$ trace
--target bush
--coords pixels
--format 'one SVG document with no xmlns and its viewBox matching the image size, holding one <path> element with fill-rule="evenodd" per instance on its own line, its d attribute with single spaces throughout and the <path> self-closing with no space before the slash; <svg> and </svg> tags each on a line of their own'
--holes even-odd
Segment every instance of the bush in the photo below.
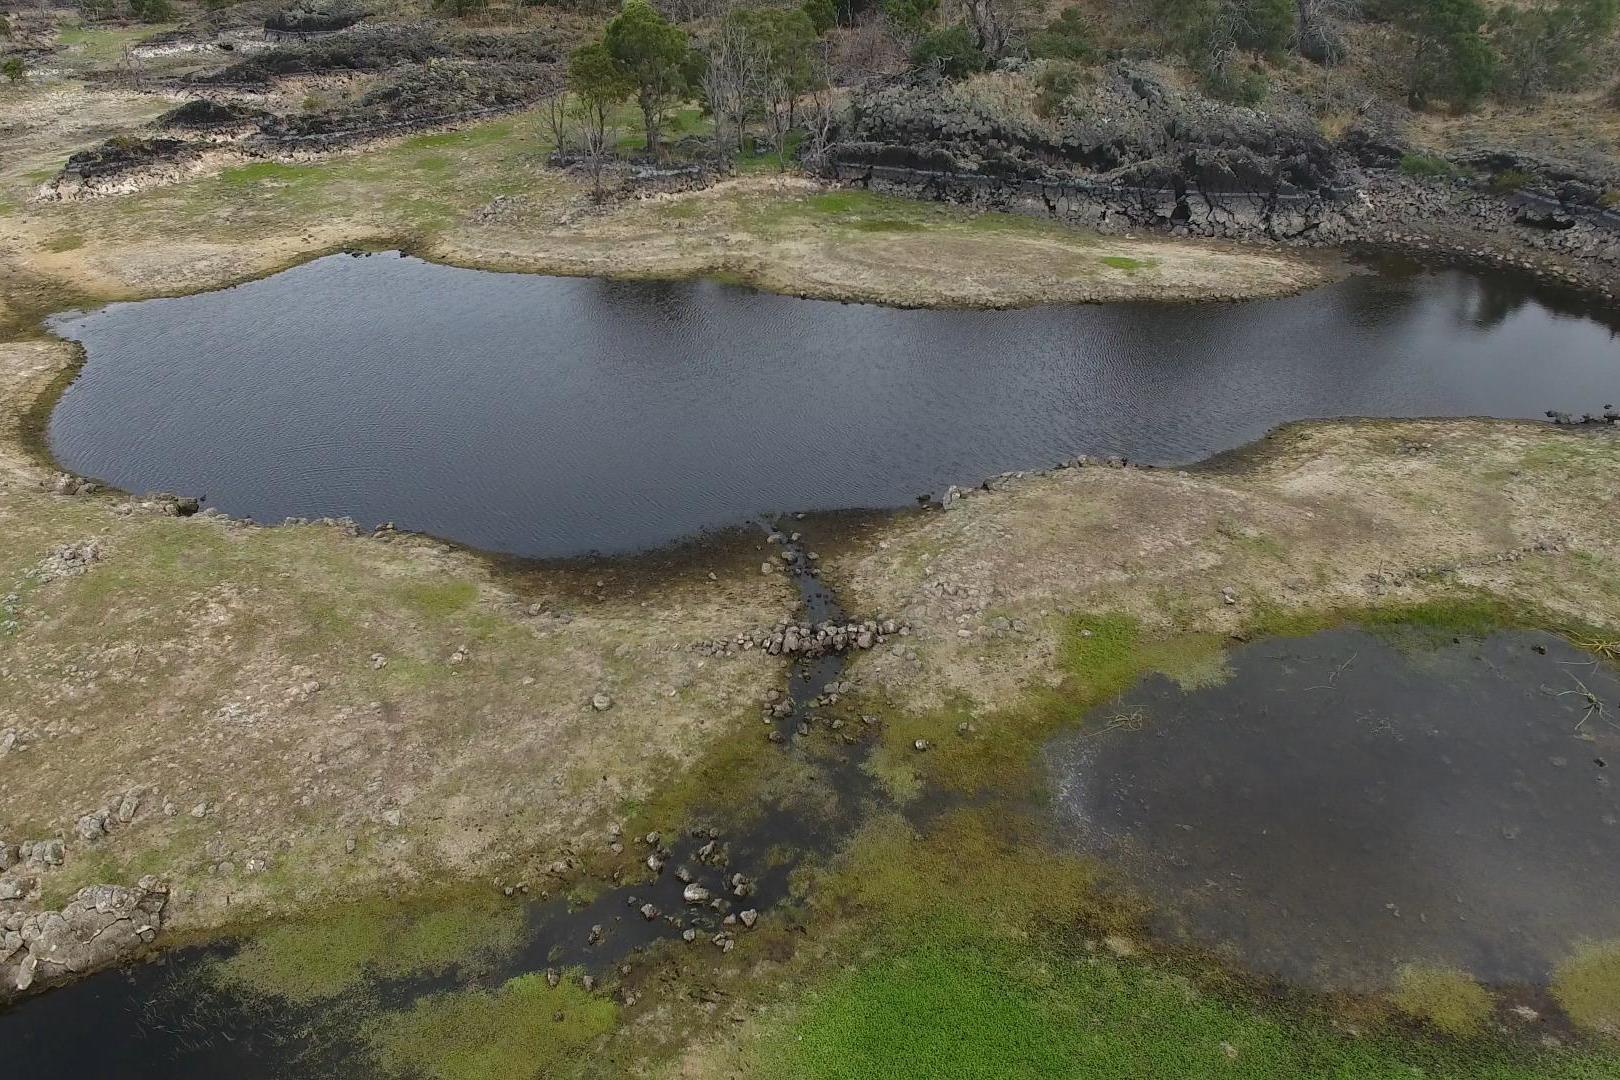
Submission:
<svg viewBox="0 0 1620 1080">
<path fill-rule="evenodd" d="M 1612 188 L 1605 191 L 1599 198 L 1599 205 L 1605 209 L 1611 209 L 1620 208 L 1620 188 Z"/>
<path fill-rule="evenodd" d="M 24 62 L 20 57 L 13 56 L 0 63 L 0 74 L 4 75 L 8 82 L 14 85 L 21 82 L 26 74 Z"/>
<path fill-rule="evenodd" d="M 932 23 L 939 10 L 940 4 L 939 0 L 882 0 L 881 7 L 885 17 L 898 32 L 905 34 L 923 34 Z"/>
<path fill-rule="evenodd" d="M 1413 177 L 1448 177 L 1454 174 L 1454 167 L 1445 158 L 1409 152 L 1401 157 L 1399 167 L 1402 174 Z"/>
<path fill-rule="evenodd" d="M 1289 45 L 1294 35 L 1297 18 L 1295 0 L 1242 0 L 1232 5 L 1235 30 L 1234 36 L 1237 45 L 1242 48 L 1271 55 L 1280 55 Z"/>
<path fill-rule="evenodd" d="M 1044 65 L 1036 81 L 1037 93 L 1034 105 L 1035 114 L 1043 118 L 1051 117 L 1060 111 L 1063 102 L 1075 93 L 1081 84 L 1082 68 L 1074 61 L 1051 61 Z"/>
<path fill-rule="evenodd" d="M 1548 92 L 1578 89 L 1591 75 L 1596 52 L 1612 32 L 1620 15 L 1620 0 L 1556 0 L 1548 5 L 1526 8 L 1507 5 L 1499 8 L 1490 21 L 1491 38 L 1501 56 L 1498 89 L 1505 96 L 1530 101 Z"/>
<path fill-rule="evenodd" d="M 1084 62 L 1093 61 L 1097 55 L 1093 29 L 1079 6 L 1066 7 L 1048 26 L 1030 37 L 1029 54 L 1032 58 Z"/>
<path fill-rule="evenodd" d="M 935 71 L 947 78 L 959 79 L 983 70 L 986 65 L 986 57 L 965 25 L 957 24 L 924 35 L 913 48 L 910 59 L 914 69 Z"/>
<path fill-rule="evenodd" d="M 1458 107 L 1471 107 L 1487 92 L 1496 77 L 1497 55 L 1481 32 L 1488 14 L 1481 0 L 1397 0 L 1395 15 L 1398 25 L 1410 35 L 1409 86 L 1412 103 L 1419 106 L 1439 99 Z"/>
<path fill-rule="evenodd" d="M 0 13 L 0 40 L 10 39 L 13 35 L 12 27 L 8 16 L 4 13 Z"/>
<path fill-rule="evenodd" d="M 837 25 L 838 8 L 833 0 L 805 0 L 801 8 L 809 18 L 817 36 L 821 36 Z"/>
<path fill-rule="evenodd" d="M 1269 81 L 1264 71 L 1257 66 L 1245 66 L 1228 65 L 1204 72 L 1201 81 L 1203 87 L 1210 96 L 1232 104 L 1253 107 L 1264 101 L 1269 91 Z"/>
<path fill-rule="evenodd" d="M 172 0 L 130 0 L 130 12 L 145 23 L 159 23 L 171 21 L 175 18 L 175 11 Z"/>
<path fill-rule="evenodd" d="M 1534 178 L 1530 173 L 1517 169 L 1509 169 L 1493 175 L 1488 184 L 1489 190 L 1498 194 L 1507 194 L 1519 191 L 1533 182 Z"/>
</svg>

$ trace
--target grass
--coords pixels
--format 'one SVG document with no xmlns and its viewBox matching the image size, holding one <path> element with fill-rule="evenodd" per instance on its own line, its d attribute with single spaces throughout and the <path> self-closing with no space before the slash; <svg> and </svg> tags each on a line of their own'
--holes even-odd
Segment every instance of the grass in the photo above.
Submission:
<svg viewBox="0 0 1620 1080">
<path fill-rule="evenodd" d="M 436 898 L 432 904 L 402 909 L 380 901 L 355 905 L 291 924 L 275 925 L 247 941 L 237 952 L 217 963 L 212 973 L 225 986 L 304 1004 L 330 998 L 358 990 L 369 978 L 441 973 L 479 965 L 517 950 L 525 938 L 525 915 L 522 906 L 481 896 Z"/>
<path fill-rule="evenodd" d="M 1455 168 L 1444 158 L 1416 153 L 1409 153 L 1402 156 L 1399 163 L 1400 172 L 1410 177 L 1429 178 L 1448 177 L 1455 174 Z"/>
<path fill-rule="evenodd" d="M 1584 1030 L 1620 1039 L 1620 939 L 1583 945 L 1569 958 L 1556 967 L 1552 985 L 1553 994 L 1575 1024 Z"/>
<path fill-rule="evenodd" d="M 1490 995 L 1466 973 L 1455 968 L 1408 964 L 1399 969 L 1392 1000 L 1402 1012 L 1444 1034 L 1454 1036 L 1470 1035 L 1480 1030 L 1489 1018 L 1492 1007 Z"/>
<path fill-rule="evenodd" d="M 1434 1080 L 1587 1080 L 1615 1076 L 1614 1063 L 1602 1050 L 1537 1048 L 1484 1035 L 1423 1035 L 1372 1002 L 1357 1010 L 1358 1035 L 1340 1021 L 1340 1005 L 1329 999 L 1274 997 L 1192 957 L 1135 956 L 1129 937 L 1143 912 L 1118 896 L 1092 863 L 1046 848 L 1035 825 L 992 805 L 947 813 L 922 833 L 897 817 L 879 817 L 863 829 L 832 869 L 807 884 L 820 933 L 842 927 L 786 1011 L 765 1025 L 739 1074 L 775 1080 L 834 1080 L 969 1077 L 980 1080 L 1118 1076 L 1146 1080 L 1194 1077 L 1366 1080 L 1421 1076 Z M 1458 1012 L 1459 986 L 1447 979 L 1438 994 L 1411 982 L 1407 1001 L 1427 1003 L 1429 1021 Z M 1460 1011 L 1477 1018 L 1478 998 L 1470 994 Z"/>
<path fill-rule="evenodd" d="M 1101 257 L 1100 261 L 1105 265 L 1114 269 L 1130 272 L 1148 267 L 1152 265 L 1151 261 L 1124 256 L 1109 255 Z"/>
<path fill-rule="evenodd" d="M 379 1015 L 363 1026 L 362 1035 L 372 1047 L 378 1064 L 390 1075 L 406 1074 L 439 1080 L 518 1080 L 574 1076 L 591 1065 L 590 1046 L 615 1028 L 619 1012 L 613 1001 L 587 993 L 572 979 L 565 979 L 553 988 L 542 974 L 529 974 L 512 979 L 494 990 L 475 989 L 433 995 L 418 1000 L 408 1009 Z"/>
</svg>

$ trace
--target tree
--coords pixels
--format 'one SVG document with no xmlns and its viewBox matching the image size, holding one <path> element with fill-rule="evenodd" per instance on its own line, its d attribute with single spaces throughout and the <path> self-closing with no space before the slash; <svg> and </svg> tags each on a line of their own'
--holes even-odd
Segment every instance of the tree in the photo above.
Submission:
<svg viewBox="0 0 1620 1080">
<path fill-rule="evenodd" d="M 905 46 L 913 44 L 932 27 L 940 7 L 940 0 L 882 0 L 881 7 L 884 16 L 896 38 Z"/>
<path fill-rule="evenodd" d="M 1551 91 L 1577 89 L 1592 73 L 1594 52 L 1610 37 L 1620 13 L 1620 0 L 1552 0 L 1529 7 L 1506 5 L 1498 9 L 1489 22 L 1490 37 L 1502 55 L 1497 89 L 1506 96 L 1522 100 L 1533 100 Z"/>
<path fill-rule="evenodd" d="M 601 197 L 603 168 L 614 141 L 611 132 L 611 120 L 617 108 L 636 88 L 628 72 L 609 52 L 604 41 L 577 48 L 570 56 L 566 84 L 573 97 L 573 106 L 585 160 L 592 179 L 594 195 Z"/>
<path fill-rule="evenodd" d="M 824 35 L 836 25 L 838 20 L 837 7 L 833 0 L 805 0 L 801 8 L 809 18 L 818 37 Z"/>
<path fill-rule="evenodd" d="M 1358 6 L 1357 0 L 1295 0 L 1295 46 L 1302 56 L 1321 64 L 1333 65 L 1343 60 L 1347 51 L 1342 24 L 1354 14 Z"/>
<path fill-rule="evenodd" d="M 743 149 L 745 130 L 762 97 L 759 87 L 761 55 L 751 38 L 747 24 L 733 11 L 723 19 L 713 35 L 705 44 L 706 64 L 701 86 L 707 106 L 715 122 L 715 142 L 717 147 L 727 145 L 726 129 L 729 125 L 733 135 L 731 141 L 737 150 Z"/>
<path fill-rule="evenodd" d="M 21 57 L 13 56 L 0 63 L 0 71 L 10 84 L 16 85 L 24 80 L 26 74 L 25 65 Z"/>
<path fill-rule="evenodd" d="M 1473 105 L 1492 86 L 1498 58 L 1481 32 L 1488 14 L 1481 0 L 1398 0 L 1395 16 L 1397 22 L 1411 37 L 1409 84 L 1411 99 L 1416 106 L 1440 99 L 1460 108 Z"/>
<path fill-rule="evenodd" d="M 966 25 L 957 24 L 928 33 L 920 39 L 911 52 L 910 60 L 914 68 L 935 71 L 947 78 L 958 79 L 983 70 L 986 65 L 986 57 Z"/>
<path fill-rule="evenodd" d="M 633 85 L 638 106 L 642 114 L 648 153 L 659 153 L 659 137 L 665 112 L 687 91 L 691 49 L 686 32 L 672 24 L 645 0 L 626 0 L 621 12 L 607 24 L 603 41 L 607 53 Z"/>
<path fill-rule="evenodd" d="M 817 35 L 808 15 L 799 9 L 760 8 L 735 10 L 732 17 L 739 21 L 755 55 L 759 77 L 756 83 L 763 107 L 762 111 L 771 129 L 772 141 L 779 155 L 785 150 L 787 134 L 795 123 L 797 99 L 814 84 Z"/>
</svg>

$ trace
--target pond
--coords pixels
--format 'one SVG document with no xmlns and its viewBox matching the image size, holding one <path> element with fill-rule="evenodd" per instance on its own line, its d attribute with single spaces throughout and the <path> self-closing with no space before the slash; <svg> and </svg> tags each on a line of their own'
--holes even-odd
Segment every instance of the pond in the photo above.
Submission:
<svg viewBox="0 0 1620 1080">
<path fill-rule="evenodd" d="M 1013 311 L 922 311 L 794 299 L 708 281 L 620 282 L 473 271 L 390 254 L 324 257 L 267 279 L 196 296 L 119 304 L 54 320 L 54 330 L 85 345 L 89 362 L 50 418 L 48 445 L 63 467 L 133 491 L 168 490 L 203 496 L 212 508 L 258 520 L 348 515 L 367 527 L 386 521 L 487 549 L 535 557 L 644 550 L 770 511 L 894 507 L 1008 470 L 1044 468 L 1079 453 L 1123 455 L 1148 464 L 1186 463 L 1252 440 L 1282 421 L 1327 416 L 1481 415 L 1540 418 L 1548 408 L 1580 413 L 1620 399 L 1620 321 L 1510 279 L 1387 263 L 1295 298 L 1242 304 L 1049 306 Z"/>
<path fill-rule="evenodd" d="M 1405 963 L 1459 968 L 1488 983 L 1539 987 L 1584 943 L 1620 939 L 1620 796 L 1611 777 L 1620 760 L 1620 678 L 1612 667 L 1553 634 L 1516 632 L 1434 646 L 1344 629 L 1301 638 L 1264 640 L 1232 650 L 1226 680 L 1187 691 L 1163 676 L 1150 677 L 1095 713 L 1083 731 L 1063 736 L 1048 751 L 1061 817 L 1072 845 L 1117 864 L 1160 903 L 1160 934 L 1228 954 L 1249 969 L 1321 989 L 1370 990 L 1386 987 Z"/>
</svg>

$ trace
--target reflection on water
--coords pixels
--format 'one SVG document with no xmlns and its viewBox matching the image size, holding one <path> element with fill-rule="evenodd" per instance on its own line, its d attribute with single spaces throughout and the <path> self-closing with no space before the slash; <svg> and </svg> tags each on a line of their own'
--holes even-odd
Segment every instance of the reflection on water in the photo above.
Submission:
<svg viewBox="0 0 1620 1080">
<path fill-rule="evenodd" d="M 1487 415 L 1540 418 L 1548 408 L 1578 413 L 1620 400 L 1620 318 L 1510 279 L 1395 264 L 1295 298 L 1248 304 L 1051 306 L 1011 312 L 913 311 L 782 298 L 709 282 L 618 282 L 469 271 L 385 255 L 325 258 L 258 282 L 198 296 L 119 305 L 57 322 L 57 330 L 85 344 L 90 363 L 52 416 L 49 444 L 64 466 L 132 490 L 168 489 L 203 495 L 219 510 L 263 520 L 348 514 L 367 526 L 384 520 L 493 549 L 538 556 L 648 548 L 769 510 L 896 506 L 1007 470 L 1044 467 L 1076 453 L 1118 454 L 1149 463 L 1185 463 L 1254 439 L 1283 420 L 1340 415 Z"/>
<path fill-rule="evenodd" d="M 1620 763 L 1620 676 L 1560 638 L 1542 633 L 1497 633 L 1486 640 L 1413 651 L 1358 630 L 1248 644 L 1230 653 L 1231 678 L 1222 685 L 1185 692 L 1164 677 L 1149 678 L 1094 714 L 1088 733 L 1065 736 L 1048 750 L 1062 817 L 1079 848 L 1115 859 L 1167 909 L 1159 932 L 1224 951 L 1255 970 L 1326 988 L 1372 989 L 1384 986 L 1402 962 L 1439 963 L 1461 967 L 1488 982 L 1538 985 L 1581 942 L 1620 936 L 1620 800 L 1610 774 Z"/>
</svg>

